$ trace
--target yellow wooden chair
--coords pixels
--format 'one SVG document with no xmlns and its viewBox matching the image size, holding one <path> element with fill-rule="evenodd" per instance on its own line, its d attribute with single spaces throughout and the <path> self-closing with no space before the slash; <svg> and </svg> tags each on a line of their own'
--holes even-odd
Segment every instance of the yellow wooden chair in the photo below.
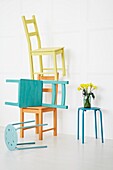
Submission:
<svg viewBox="0 0 113 170">
<path fill-rule="evenodd" d="M 55 80 L 58 80 L 57 74 L 58 70 L 61 70 L 64 77 L 66 74 L 65 64 L 64 53 L 64 48 L 62 47 L 46 48 L 41 48 L 41 42 L 39 33 L 35 17 L 33 14 L 32 19 L 28 19 L 28 20 L 24 17 L 26 16 L 22 16 L 23 23 L 27 39 L 28 44 L 29 56 L 30 62 L 30 66 L 31 78 L 34 79 L 34 75 L 37 74 L 38 74 L 36 71 L 35 73 L 33 61 L 33 56 L 39 56 L 39 65 L 40 65 L 39 69 L 39 74 L 43 75 L 46 74 L 51 74 L 55 75 Z M 44 68 L 43 63 L 43 58 L 42 56 L 44 55 L 49 55 L 53 56 L 53 68 Z M 37 41 L 38 46 L 37 49 L 34 50 L 32 45 L 31 38 L 31 37 L 35 36 Z M 60 68 L 57 67 L 57 58 L 56 56 L 60 54 L 61 55 L 62 67 Z M 33 25 L 34 29 L 34 31 L 30 32 L 29 29 L 30 24 Z"/>
<path fill-rule="evenodd" d="M 36 124 L 43 124 L 43 119 L 44 115 L 42 114 L 46 113 L 47 115 L 47 112 L 53 112 L 53 127 L 48 129 L 44 129 L 44 131 L 42 126 L 36 127 L 36 134 L 39 134 L 39 140 L 43 140 L 43 132 L 45 132 L 53 130 L 53 135 L 56 136 L 57 136 L 57 108 L 48 107 L 38 106 L 36 107 L 30 107 L 24 108 L 20 108 L 20 122 L 24 122 L 25 121 L 24 118 L 25 113 L 30 113 L 35 114 L 35 118 Z M 38 75 L 38 80 L 54 80 L 55 78 L 55 76 L 44 76 Z M 50 87 L 44 87 L 43 90 L 43 92 L 48 92 L 52 93 L 52 88 Z M 23 138 L 24 136 L 24 130 L 26 130 L 26 127 L 25 129 L 23 128 L 21 129 L 20 130 L 20 137 Z M 58 85 L 56 85 L 56 90 L 58 93 Z M 23 124 L 19 125 L 22 127 L 25 125 Z M 59 75 L 57 72 L 57 76 L 59 79 Z M 57 94 L 56 96 L 56 101 L 57 99 Z"/>
</svg>

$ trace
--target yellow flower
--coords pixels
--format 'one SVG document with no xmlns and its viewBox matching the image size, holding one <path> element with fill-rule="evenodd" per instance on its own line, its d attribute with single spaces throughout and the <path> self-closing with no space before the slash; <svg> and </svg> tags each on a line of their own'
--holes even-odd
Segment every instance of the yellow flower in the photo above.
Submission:
<svg viewBox="0 0 113 170">
<path fill-rule="evenodd" d="M 81 89 L 80 87 L 77 88 L 79 92 Z"/>
<path fill-rule="evenodd" d="M 85 84 L 85 88 L 88 89 L 89 85 L 90 84 Z"/>
<path fill-rule="evenodd" d="M 82 91 L 82 95 L 87 98 L 90 96 L 91 96 L 94 100 L 95 96 L 93 92 L 93 90 L 97 89 L 97 85 L 96 87 L 93 83 L 87 83 L 85 84 L 79 84 L 81 85 L 77 88 L 79 92 L 81 89 Z"/>
<path fill-rule="evenodd" d="M 84 88 L 84 84 L 80 84 L 80 87 L 83 88 Z"/>
<path fill-rule="evenodd" d="M 88 85 L 92 88 L 94 85 L 91 83 Z"/>
<path fill-rule="evenodd" d="M 93 89 L 97 89 L 97 85 L 96 87 L 94 84 Z"/>
<path fill-rule="evenodd" d="M 88 90 L 90 87 L 90 91 L 91 90 L 97 89 L 97 85 L 96 87 L 93 83 L 88 83 L 84 84 L 80 84 L 79 88 L 78 86 L 78 91 L 85 89 Z"/>
<path fill-rule="evenodd" d="M 80 84 L 80 87 L 83 89 L 88 89 L 89 85 L 90 84 Z"/>
</svg>

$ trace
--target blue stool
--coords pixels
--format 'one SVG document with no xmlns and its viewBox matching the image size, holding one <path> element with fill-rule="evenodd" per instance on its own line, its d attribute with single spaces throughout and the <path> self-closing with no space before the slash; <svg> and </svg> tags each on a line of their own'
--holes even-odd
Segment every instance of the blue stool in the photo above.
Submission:
<svg viewBox="0 0 113 170">
<path fill-rule="evenodd" d="M 103 130 L 102 117 L 102 113 L 101 109 L 97 107 L 93 107 L 89 108 L 80 107 L 79 109 L 78 107 L 78 111 L 77 126 L 77 138 L 79 141 L 79 115 L 81 110 L 82 112 L 82 144 L 84 144 L 84 112 L 87 111 L 94 111 L 95 125 L 95 136 L 97 140 L 97 123 L 96 116 L 96 112 L 99 111 L 100 115 L 100 121 L 101 131 L 101 135 L 102 143 L 104 143 L 103 134 Z"/>
</svg>

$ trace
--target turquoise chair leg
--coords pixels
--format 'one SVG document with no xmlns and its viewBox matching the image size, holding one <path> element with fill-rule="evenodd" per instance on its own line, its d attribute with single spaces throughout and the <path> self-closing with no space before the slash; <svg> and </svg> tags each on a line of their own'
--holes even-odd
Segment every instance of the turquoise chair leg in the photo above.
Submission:
<svg viewBox="0 0 113 170">
<path fill-rule="evenodd" d="M 77 138 L 79 141 L 79 109 L 78 109 L 77 122 Z"/>
<path fill-rule="evenodd" d="M 94 110 L 94 114 L 95 122 L 95 136 L 97 140 L 97 125 L 96 114 L 96 110 Z"/>
<path fill-rule="evenodd" d="M 100 112 L 100 119 L 101 131 L 101 135 L 102 143 L 104 143 L 103 132 L 103 131 L 102 118 L 102 114 L 101 110 L 99 110 Z"/>
<path fill-rule="evenodd" d="M 84 110 L 82 113 L 82 144 L 84 144 Z"/>
</svg>

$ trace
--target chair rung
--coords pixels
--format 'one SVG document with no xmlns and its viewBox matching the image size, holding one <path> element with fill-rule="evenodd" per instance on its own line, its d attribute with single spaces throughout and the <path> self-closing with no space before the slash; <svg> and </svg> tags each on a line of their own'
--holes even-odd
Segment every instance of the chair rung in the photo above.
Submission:
<svg viewBox="0 0 113 170">
<path fill-rule="evenodd" d="M 54 70 L 54 68 L 43 68 L 43 70 Z M 57 70 L 62 70 L 62 68 L 57 68 Z"/>
<path fill-rule="evenodd" d="M 46 129 L 41 132 L 51 131 L 49 130 L 54 130 L 54 128 L 48 128 L 50 129 Z"/>
<path fill-rule="evenodd" d="M 36 36 L 38 34 L 35 32 L 31 32 L 30 31 L 29 36 Z"/>
<path fill-rule="evenodd" d="M 52 92 L 52 89 L 50 88 L 51 89 L 45 88 L 43 88 L 43 92 Z"/>
<path fill-rule="evenodd" d="M 29 24 L 34 23 L 34 20 L 32 19 L 30 19 L 25 21 L 27 22 L 25 23 Z"/>
<path fill-rule="evenodd" d="M 64 109 L 68 109 L 68 106 L 64 105 L 60 105 L 56 104 L 58 105 L 53 104 L 49 104 L 43 103 L 42 106 L 46 107 L 59 108 Z"/>
<path fill-rule="evenodd" d="M 43 68 L 43 70 L 53 70 L 53 68 Z"/>
<path fill-rule="evenodd" d="M 36 72 L 33 74 L 54 74 L 54 72 Z"/>
</svg>

